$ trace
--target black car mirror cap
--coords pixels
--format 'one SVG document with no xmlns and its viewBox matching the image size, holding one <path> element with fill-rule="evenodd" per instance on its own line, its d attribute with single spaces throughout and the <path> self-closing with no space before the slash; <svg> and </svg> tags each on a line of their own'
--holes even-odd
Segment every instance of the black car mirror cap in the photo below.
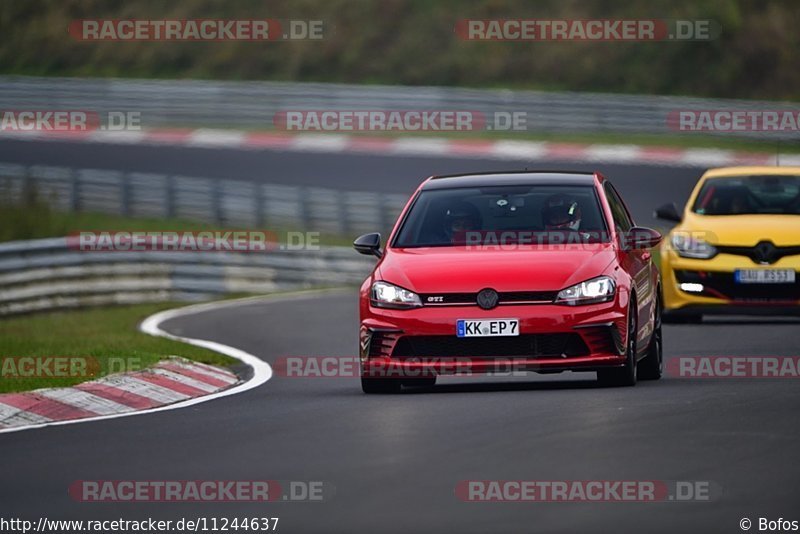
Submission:
<svg viewBox="0 0 800 534">
<path fill-rule="evenodd" d="M 649 249 L 658 245 L 663 238 L 661 233 L 653 229 L 647 227 L 635 226 L 621 236 L 623 248 L 626 250 Z"/>
<path fill-rule="evenodd" d="M 659 219 L 664 220 L 675 222 L 681 222 L 682 218 L 675 203 L 669 203 L 661 206 L 657 208 L 654 212 L 654 217 Z"/>
<path fill-rule="evenodd" d="M 369 233 L 361 236 L 354 240 L 353 245 L 354 249 L 361 254 L 368 255 L 372 255 L 380 258 L 384 255 L 380 249 L 381 243 L 381 237 L 380 233 Z"/>
</svg>

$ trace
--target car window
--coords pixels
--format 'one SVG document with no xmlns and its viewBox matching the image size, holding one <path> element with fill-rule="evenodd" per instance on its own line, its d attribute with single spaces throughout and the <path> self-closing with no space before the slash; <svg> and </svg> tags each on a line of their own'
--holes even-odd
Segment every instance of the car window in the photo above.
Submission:
<svg viewBox="0 0 800 534">
<path fill-rule="evenodd" d="M 777 214 L 800 214 L 800 176 L 790 176 L 766 175 L 768 176 L 751 176 L 716 178 L 709 179 L 703 185 L 694 203 L 692 210 L 696 213 L 702 215 Z"/>
<path fill-rule="evenodd" d="M 619 230 L 624 232 L 628 231 L 632 228 L 633 224 L 624 205 L 621 200 L 616 191 L 610 183 L 606 183 L 605 190 L 614 221 L 615 225 Z"/>
<path fill-rule="evenodd" d="M 519 243 L 538 243 L 551 242 L 554 235 L 571 235 L 583 242 L 595 242 L 607 240 L 607 230 L 594 186 L 566 186 L 550 185 L 516 186 L 423 190 L 410 209 L 392 246 L 399 248 L 464 244 L 467 238 L 477 236 L 483 240 L 503 234 L 504 239 L 517 238 Z"/>
</svg>

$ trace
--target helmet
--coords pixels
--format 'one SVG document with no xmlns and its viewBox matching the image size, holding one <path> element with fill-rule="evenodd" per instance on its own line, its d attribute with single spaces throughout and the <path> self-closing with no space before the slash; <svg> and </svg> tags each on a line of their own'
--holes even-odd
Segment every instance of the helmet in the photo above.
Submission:
<svg viewBox="0 0 800 534">
<path fill-rule="evenodd" d="M 577 201 L 564 194 L 556 194 L 547 198 L 542 209 L 542 220 L 546 230 L 579 230 L 581 219 L 581 210 Z"/>
<path fill-rule="evenodd" d="M 451 205 L 445 212 L 445 221 L 444 228 L 447 235 L 451 237 L 456 234 L 480 229 L 481 219 L 479 211 L 473 204 L 464 201 L 460 201 Z"/>
</svg>

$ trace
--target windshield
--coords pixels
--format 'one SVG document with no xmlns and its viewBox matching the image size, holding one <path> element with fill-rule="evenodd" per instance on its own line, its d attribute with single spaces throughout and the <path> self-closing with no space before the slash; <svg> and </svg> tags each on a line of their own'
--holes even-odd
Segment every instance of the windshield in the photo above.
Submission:
<svg viewBox="0 0 800 534">
<path fill-rule="evenodd" d="M 499 242 L 524 244 L 607 241 L 606 227 L 598 197 L 594 186 L 497 186 L 481 188 L 465 188 L 422 191 L 408 213 L 393 245 L 398 248 L 460 245 Z"/>
<path fill-rule="evenodd" d="M 767 175 L 718 178 L 710 179 L 703 185 L 692 208 L 695 213 L 703 215 L 771 214 L 800 214 L 800 176 L 782 175 Z"/>
</svg>

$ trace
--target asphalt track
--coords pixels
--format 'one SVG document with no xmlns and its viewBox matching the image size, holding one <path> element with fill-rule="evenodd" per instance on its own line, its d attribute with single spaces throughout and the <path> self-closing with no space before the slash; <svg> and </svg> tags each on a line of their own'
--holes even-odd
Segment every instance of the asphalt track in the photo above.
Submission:
<svg viewBox="0 0 800 534">
<path fill-rule="evenodd" d="M 797 380 L 788 379 L 668 379 L 620 389 L 596 388 L 591 375 L 566 374 L 542 377 L 447 378 L 434 388 L 389 396 L 363 396 L 355 379 L 275 378 L 254 390 L 185 409 L 123 419 L 13 433 L 0 437 L 4 462 L 0 499 L 0 517 L 83 519 L 278 516 L 280 532 L 740 532 L 740 518 L 798 519 L 797 490 L 800 478 Z M 245 350 L 270 362 L 288 355 L 355 355 L 357 323 L 355 292 L 349 291 L 246 304 L 164 322 L 163 329 L 178 335 L 216 341 Z M 189 155 L 152 147 L 125 158 L 121 165 L 185 165 L 184 174 L 208 175 L 242 159 L 271 172 L 262 176 L 322 180 L 332 186 L 403 191 L 426 174 L 470 169 L 511 168 L 511 163 L 470 160 L 365 157 L 215 150 Z M 67 487 L 75 480 L 315 480 L 335 487 L 335 496 L 322 503 L 115 504 L 77 503 L 68 496 Z M 465 503 L 454 496 L 455 485 L 462 480 L 525 480 L 710 480 L 723 492 L 710 502 L 615 503 Z M 665 326 L 665 357 L 701 355 L 798 355 L 800 324 L 797 320 L 719 319 L 700 325 Z M 617 182 L 642 223 L 653 205 L 663 200 L 683 200 L 698 170 L 598 165 Z M 92 166 L 113 165 L 120 149 L 85 150 L 60 143 L 39 147 L 38 162 Z M 0 142 L 0 160 L 35 156 Z M 241 175 L 227 168 L 231 178 L 261 179 L 253 169 Z"/>
</svg>

